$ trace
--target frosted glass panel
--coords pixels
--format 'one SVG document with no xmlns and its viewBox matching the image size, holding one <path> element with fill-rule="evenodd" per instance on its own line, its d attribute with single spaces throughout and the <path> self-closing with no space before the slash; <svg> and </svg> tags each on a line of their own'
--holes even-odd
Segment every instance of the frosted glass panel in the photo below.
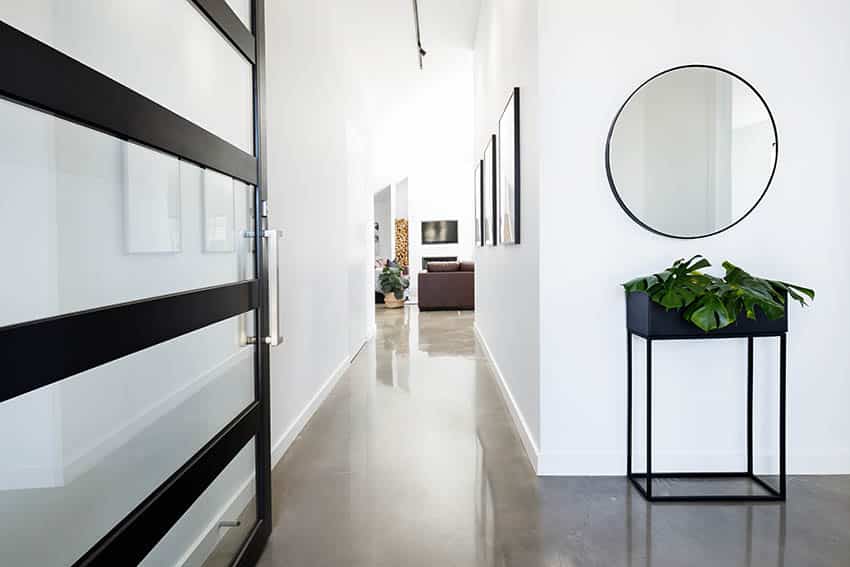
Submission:
<svg viewBox="0 0 850 567">
<path fill-rule="evenodd" d="M 4 100 L 0 101 L 0 178 L 5 180 L 0 196 L 0 253 L 11 277 L 0 278 L 0 326 L 105 305 L 254 278 L 251 240 L 245 237 L 245 231 L 252 230 L 253 188 L 216 173 L 219 184 L 213 198 L 204 201 L 204 169 L 166 155 Z M 212 225 L 215 247 L 205 243 L 205 205 L 218 224 Z"/>
<path fill-rule="evenodd" d="M 239 346 L 239 318 L 232 318 L 82 373 L 64 381 L 0 404 L 0 491 L 0 517 L 6 518 L 0 531 L 0 565 L 65 566 L 76 560 L 253 401 L 254 397 L 254 349 Z M 232 486 L 228 485 L 221 489 L 221 499 Z M 236 493 L 235 488 L 226 495 L 228 499 Z"/>
<path fill-rule="evenodd" d="M 253 152 L 253 111 L 252 66 L 188 0 L 159 0 L 131 1 L 99 0 L 73 1 L 63 0 L 0 0 L 0 19 L 153 100 L 249 153 Z M 234 0 L 238 9 L 243 0 Z"/>
<path fill-rule="evenodd" d="M 209 252 L 233 252 L 235 244 L 234 215 L 234 187 L 235 181 L 230 177 L 207 169 L 204 173 L 203 186 L 204 232 L 205 238 L 204 251 Z"/>
<path fill-rule="evenodd" d="M 251 440 L 237 455 L 141 563 L 141 567 L 159 567 L 167 565 L 178 565 L 184 567 L 229 567 L 238 554 L 257 520 L 255 489 L 255 441 Z M 238 525 L 219 526 L 221 522 L 238 523 Z"/>
<path fill-rule="evenodd" d="M 179 159 L 132 143 L 125 143 L 124 148 L 124 182 L 125 234 L 126 250 L 128 254 L 149 253 L 176 253 L 181 251 L 180 168 Z"/>
</svg>

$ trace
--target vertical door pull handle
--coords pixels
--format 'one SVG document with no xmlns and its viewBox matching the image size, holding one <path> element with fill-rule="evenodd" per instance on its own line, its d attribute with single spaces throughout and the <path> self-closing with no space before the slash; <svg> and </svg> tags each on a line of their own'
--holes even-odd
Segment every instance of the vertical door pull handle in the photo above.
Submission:
<svg viewBox="0 0 850 567">
<path fill-rule="evenodd" d="M 267 242 L 268 273 L 269 307 L 269 336 L 265 338 L 265 342 L 272 346 L 277 346 L 281 344 L 283 340 L 281 335 L 280 318 L 279 287 L 279 241 L 283 236 L 283 231 L 278 229 L 269 229 L 264 231 L 264 236 Z"/>
</svg>

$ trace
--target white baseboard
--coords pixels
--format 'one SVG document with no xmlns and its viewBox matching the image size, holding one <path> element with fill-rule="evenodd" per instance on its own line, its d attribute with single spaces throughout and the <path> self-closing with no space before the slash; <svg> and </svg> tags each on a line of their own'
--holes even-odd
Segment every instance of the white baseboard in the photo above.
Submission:
<svg viewBox="0 0 850 567">
<path fill-rule="evenodd" d="M 531 465 L 535 472 L 540 476 L 540 460 L 541 456 L 533 436 L 523 415 L 511 392 L 503 374 L 476 322 L 473 326 L 477 338 L 482 347 L 493 370 L 500 391 L 514 423 L 515 428 Z"/>
<path fill-rule="evenodd" d="M 571 452 L 567 453 L 544 453 L 539 455 L 539 463 L 538 476 L 625 476 L 625 460 L 624 455 L 605 452 Z"/>
<path fill-rule="evenodd" d="M 626 476 L 626 464 L 625 451 L 597 451 L 577 450 L 560 452 L 544 453 L 539 456 L 539 466 L 538 475 L 543 476 Z M 653 467 L 657 472 L 682 471 L 733 471 L 746 469 L 746 458 L 745 454 L 689 453 L 653 451 Z M 776 460 L 763 457 L 756 462 L 756 467 L 762 470 L 774 470 Z M 636 453 L 633 458 L 634 470 L 644 470 L 645 456 Z"/>
<path fill-rule="evenodd" d="M 64 486 L 63 468 L 59 465 L 53 466 L 49 465 L 37 466 L 22 466 L 6 461 L 0 469 L 0 491 L 52 488 Z"/>
<path fill-rule="evenodd" d="M 240 516 L 255 495 L 255 488 L 254 483 L 255 475 L 251 474 L 241 485 L 238 490 L 206 527 L 202 533 L 192 544 L 187 551 L 175 565 L 182 567 L 201 567 L 214 551 L 220 540 L 224 537 L 225 533 L 219 526 L 221 521 L 225 519 L 231 520 Z"/>
<path fill-rule="evenodd" d="M 625 455 L 618 452 L 602 452 L 576 451 L 574 452 L 546 453 L 539 454 L 537 474 L 541 476 L 625 476 Z M 661 451 L 653 454 L 653 468 L 657 471 L 738 471 L 746 469 L 746 455 L 742 453 L 738 454 L 665 452 Z M 789 475 L 845 475 L 850 473 L 850 451 L 836 454 L 789 454 L 787 471 Z M 778 469 L 778 457 L 774 454 L 756 455 L 754 466 L 756 473 L 766 475 L 775 474 Z M 645 457 L 636 454 L 634 462 L 635 471 L 641 469 Z"/>
<path fill-rule="evenodd" d="M 789 453 L 789 457 L 788 474 L 799 475 L 843 475 L 850 474 L 850 451 L 843 451 L 830 454 L 820 453 Z"/>
<path fill-rule="evenodd" d="M 374 335 L 366 338 L 359 348 L 345 357 L 339 364 L 305 407 L 277 441 L 273 441 L 271 463 L 274 468 L 312 417 L 351 365 L 355 356 Z"/>
</svg>

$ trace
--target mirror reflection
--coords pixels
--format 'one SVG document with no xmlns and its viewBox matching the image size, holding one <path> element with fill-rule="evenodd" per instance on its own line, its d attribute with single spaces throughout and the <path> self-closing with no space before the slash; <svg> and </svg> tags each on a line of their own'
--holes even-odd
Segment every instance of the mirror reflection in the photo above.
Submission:
<svg viewBox="0 0 850 567">
<path fill-rule="evenodd" d="M 624 105 L 612 125 L 606 150 L 606 164 L 612 189 L 623 207 L 632 218 L 652 231 L 673 237 L 692 238 L 710 235 L 728 228 L 746 216 L 758 203 L 770 183 L 777 159 L 777 137 L 773 119 L 761 96 L 744 80 L 724 70 L 702 66 L 688 66 L 669 70 L 654 77 L 637 89 Z"/>
</svg>

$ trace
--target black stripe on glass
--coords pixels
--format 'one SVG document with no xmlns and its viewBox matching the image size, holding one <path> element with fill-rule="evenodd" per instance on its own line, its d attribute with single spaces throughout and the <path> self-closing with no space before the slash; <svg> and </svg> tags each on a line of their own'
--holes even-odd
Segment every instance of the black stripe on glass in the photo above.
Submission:
<svg viewBox="0 0 850 567">
<path fill-rule="evenodd" d="M 210 20 L 231 43 L 237 49 L 254 65 L 256 62 L 256 50 L 255 39 L 251 32 L 233 11 L 225 0 L 191 0 Z"/>
<path fill-rule="evenodd" d="M 132 140 L 158 149 L 199 165 L 213 169 L 253 185 L 257 184 L 257 162 L 256 158 L 190 121 L 72 58 L 0 21 L 0 95 L 32 106 L 127 140 Z"/>
<path fill-rule="evenodd" d="M 224 469 L 255 435 L 260 422 L 260 403 L 255 401 L 159 487 L 82 557 L 74 563 L 74 567 L 110 567 L 138 565 Z"/>
<path fill-rule="evenodd" d="M 256 279 L 243 282 L 168 295 L 22 323 L 0 328 L 0 368 L 4 369 L 0 382 L 0 403 L 79 373 L 206 326 L 255 309 L 258 304 Z"/>
</svg>

